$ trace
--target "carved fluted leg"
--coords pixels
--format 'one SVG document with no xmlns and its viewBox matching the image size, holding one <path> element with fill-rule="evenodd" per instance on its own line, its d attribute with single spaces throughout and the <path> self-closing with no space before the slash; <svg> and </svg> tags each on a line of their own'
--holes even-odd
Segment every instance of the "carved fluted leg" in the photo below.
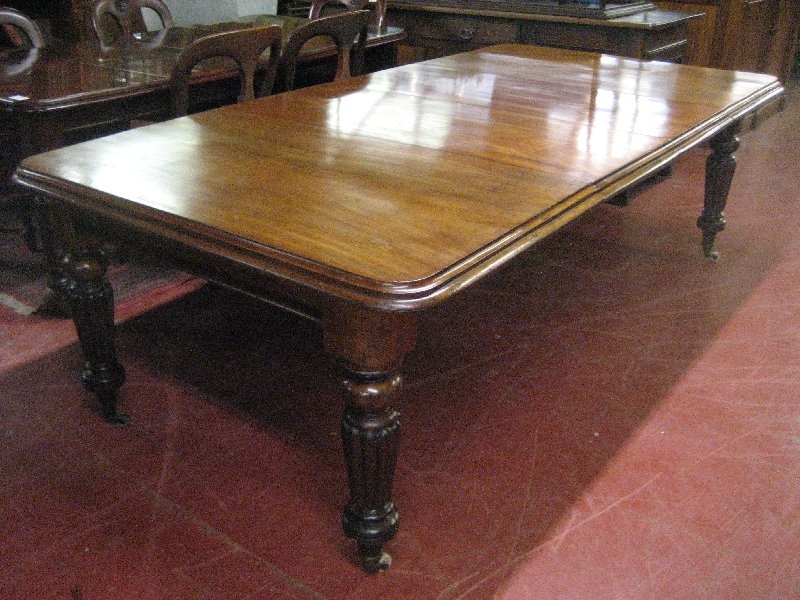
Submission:
<svg viewBox="0 0 800 600">
<path fill-rule="evenodd" d="M 117 393 L 125 378 L 124 368 L 117 361 L 115 343 L 113 290 L 106 277 L 107 260 L 100 250 L 68 253 L 63 261 L 65 277 L 63 286 L 85 358 L 82 380 L 85 387 L 96 394 L 103 415 L 108 421 L 125 425 L 128 421 L 127 416 L 117 411 L 116 401 Z"/>
<path fill-rule="evenodd" d="M 325 348 L 337 358 L 345 373 L 343 382 L 347 393 L 347 400 L 342 419 L 342 440 L 348 475 L 350 498 L 343 512 L 343 525 L 346 535 L 356 540 L 362 567 L 368 572 L 373 573 L 387 569 L 392 559 L 384 550 L 384 544 L 394 537 L 398 529 L 399 513 L 392 500 L 392 491 L 398 448 L 400 426 L 399 413 L 393 406 L 393 399 L 401 385 L 399 366 L 403 357 L 414 347 L 416 332 L 416 316 L 412 314 L 372 311 L 354 304 L 338 303 L 326 308 L 324 319 Z"/>
<path fill-rule="evenodd" d="M 741 124 L 737 122 L 720 132 L 709 141 L 712 151 L 707 160 L 704 209 L 697 223 L 702 232 L 702 247 L 705 256 L 713 260 L 718 259 L 718 253 L 713 249 L 716 235 L 725 228 L 724 210 L 736 166 L 735 152 L 739 146 L 739 140 L 737 136 Z"/>
<path fill-rule="evenodd" d="M 343 512 L 343 526 L 346 534 L 357 541 L 359 554 L 364 568 L 367 572 L 373 573 L 387 569 L 392 559 L 383 549 L 383 544 L 395 536 L 400 516 L 391 498 L 398 446 L 400 425 L 399 414 L 390 404 L 391 395 L 399 388 L 401 379 L 397 373 L 351 373 L 344 380 L 349 396 L 342 420 L 342 437 L 351 497 Z"/>
</svg>

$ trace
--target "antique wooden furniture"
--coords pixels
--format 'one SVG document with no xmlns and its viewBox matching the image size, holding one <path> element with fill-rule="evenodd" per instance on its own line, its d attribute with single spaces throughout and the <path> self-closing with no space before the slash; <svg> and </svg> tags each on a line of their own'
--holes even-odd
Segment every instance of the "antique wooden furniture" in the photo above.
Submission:
<svg viewBox="0 0 800 600">
<path fill-rule="evenodd" d="M 235 62 L 239 71 L 240 87 L 237 100 L 242 102 L 256 98 L 255 77 L 261 56 L 268 51 L 268 63 L 264 68 L 258 92 L 258 97 L 272 93 L 280 57 L 283 31 L 279 26 L 273 25 L 211 34 L 200 38 L 191 43 L 178 55 L 171 77 L 173 116 L 187 115 L 189 107 L 189 84 L 193 69 L 200 63 L 215 58 L 231 59 Z"/>
<path fill-rule="evenodd" d="M 682 62 L 686 54 L 689 23 L 703 12 L 681 12 L 657 10 L 648 10 L 611 18 L 574 17 L 536 13 L 520 7 L 471 2 L 444 3 L 433 0 L 390 0 L 387 13 L 388 23 L 403 28 L 408 34 L 400 49 L 401 62 L 418 61 L 499 43 L 522 43 L 602 52 L 643 59 Z"/>
<path fill-rule="evenodd" d="M 82 382 L 98 396 L 105 417 L 122 421 L 115 399 L 125 376 L 113 343 L 113 294 L 104 275 L 103 255 L 81 245 L 71 233 L 74 221 L 114 240 L 137 239 L 162 259 L 205 277 L 288 306 L 321 322 L 323 345 L 342 367 L 346 401 L 341 429 L 351 494 L 342 518 L 346 534 L 355 538 L 367 571 L 385 569 L 389 560 L 382 548 L 398 529 L 398 512 L 391 498 L 400 418 L 395 407 L 402 360 L 415 346 L 418 312 L 455 296 L 586 211 L 663 168 L 684 151 L 706 142 L 710 145 L 704 206 L 699 221 L 704 255 L 714 257 L 714 237 L 725 226 L 723 211 L 734 170 L 740 120 L 784 93 L 774 77 L 524 45 L 502 45 L 244 102 L 26 158 L 16 173 L 17 180 L 41 198 L 54 235 L 48 251 L 60 293 L 67 295 L 86 359 Z"/>
<path fill-rule="evenodd" d="M 144 33 L 148 31 L 143 11 L 147 8 L 151 10 L 160 18 L 163 28 L 168 28 L 174 25 L 173 19 L 168 7 L 160 0 L 96 0 L 92 9 L 91 21 L 94 33 L 100 42 L 107 45 L 115 43 L 119 40 L 126 40 L 138 33 Z"/>
<path fill-rule="evenodd" d="M 13 45 L 17 47 L 30 47 L 37 48 L 45 46 L 44 36 L 35 22 L 22 13 L 12 8 L 0 7 L 0 25 Z"/>
<path fill-rule="evenodd" d="M 705 16 L 690 23 L 690 44 L 687 57 L 690 63 L 705 66 L 769 73 L 778 76 L 784 81 L 788 80 L 794 60 L 800 26 L 800 2 L 790 0 L 658 0 L 658 6 L 668 10 L 703 12 Z"/>
<path fill-rule="evenodd" d="M 282 49 L 279 70 L 281 81 L 280 91 L 287 91 L 299 87 L 296 80 L 298 60 L 304 47 L 310 40 L 321 37 L 326 37 L 333 41 L 336 48 L 336 61 L 332 76 L 333 81 L 361 73 L 364 65 L 364 53 L 371 12 L 366 10 L 344 12 L 311 20 L 291 32 Z"/>
</svg>

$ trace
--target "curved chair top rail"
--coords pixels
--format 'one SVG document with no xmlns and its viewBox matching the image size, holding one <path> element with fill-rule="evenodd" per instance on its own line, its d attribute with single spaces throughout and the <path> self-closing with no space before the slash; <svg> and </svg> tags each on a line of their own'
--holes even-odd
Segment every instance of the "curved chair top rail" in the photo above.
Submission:
<svg viewBox="0 0 800 600">
<path fill-rule="evenodd" d="M 38 48 L 45 46 L 45 40 L 41 30 L 34 21 L 19 11 L 12 8 L 4 7 L 0 7 L 0 25 L 14 44 L 21 47 L 27 46 Z M 17 34 L 21 31 L 26 39 Z"/>
<path fill-rule="evenodd" d="M 263 27 L 243 29 L 213 34 L 197 39 L 181 51 L 172 72 L 171 84 L 174 116 L 182 116 L 188 113 L 189 81 L 193 68 L 200 63 L 213 58 L 227 58 L 233 60 L 239 69 L 240 87 L 238 98 L 239 102 L 270 94 L 274 86 L 281 50 L 282 30 L 280 26 L 273 25 Z M 269 56 L 259 90 L 255 90 L 255 75 L 261 56 L 269 49 Z"/>
<path fill-rule="evenodd" d="M 150 9 L 156 13 L 160 19 L 164 28 L 172 27 L 174 23 L 172 15 L 166 4 L 161 0 L 96 0 L 92 8 L 91 22 L 95 34 L 101 43 L 113 43 L 119 36 L 130 37 L 135 33 L 147 31 L 143 10 Z M 107 26 L 109 19 L 116 24 L 117 31 L 109 31 Z"/>
<path fill-rule="evenodd" d="M 332 39 L 336 47 L 337 65 L 334 80 L 360 74 L 363 67 L 363 58 L 368 26 L 372 14 L 367 10 L 358 10 L 345 12 L 312 20 L 292 31 L 283 48 L 281 58 L 280 71 L 282 78 L 282 89 L 288 91 L 294 89 L 297 65 L 301 50 L 305 43 L 316 37 L 325 36 Z"/>
</svg>

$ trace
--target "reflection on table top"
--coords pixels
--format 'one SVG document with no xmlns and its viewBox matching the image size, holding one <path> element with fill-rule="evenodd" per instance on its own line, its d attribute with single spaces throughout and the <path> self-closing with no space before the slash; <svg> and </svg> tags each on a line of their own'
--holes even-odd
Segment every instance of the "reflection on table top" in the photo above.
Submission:
<svg viewBox="0 0 800 600">
<path fill-rule="evenodd" d="M 8 51 L 0 54 L 0 105 L 12 110 L 46 110 L 84 104 L 111 96 L 120 97 L 142 94 L 166 86 L 178 52 L 195 39 L 213 33 L 253 26 L 278 25 L 282 27 L 285 37 L 308 20 L 297 17 L 262 15 L 245 21 L 171 28 L 140 35 L 126 44 L 104 48 L 95 43 L 81 42 L 70 46 Z M 393 26 L 379 32 L 373 31 L 368 34 L 367 47 L 393 43 L 403 38 L 403 31 Z M 319 38 L 310 42 L 302 55 L 309 61 L 332 54 L 333 48 L 329 41 Z"/>
</svg>

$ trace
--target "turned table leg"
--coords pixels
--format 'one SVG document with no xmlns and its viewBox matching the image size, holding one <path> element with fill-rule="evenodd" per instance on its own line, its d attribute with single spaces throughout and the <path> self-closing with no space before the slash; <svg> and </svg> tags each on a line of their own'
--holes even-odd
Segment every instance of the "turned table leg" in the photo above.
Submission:
<svg viewBox="0 0 800 600">
<path fill-rule="evenodd" d="M 40 239 L 49 270 L 49 286 L 52 292 L 51 309 L 59 310 L 60 306 L 66 302 L 66 308 L 74 322 L 85 359 L 82 377 L 83 385 L 98 397 L 102 414 L 108 421 L 120 424 L 128 423 L 127 416 L 117 411 L 116 402 L 117 392 L 125 380 L 125 371 L 116 358 L 113 291 L 106 277 L 108 262 L 104 252 L 99 248 L 85 249 L 78 242 L 68 210 L 62 205 L 46 197 L 38 197 L 33 201 L 40 228 Z"/>
<path fill-rule="evenodd" d="M 324 325 L 325 348 L 338 359 L 344 370 L 343 382 L 347 393 L 347 400 L 342 419 L 342 440 L 349 481 L 350 498 L 343 512 L 343 527 L 347 536 L 355 539 L 363 569 L 371 574 L 389 568 L 391 558 L 382 547 L 396 534 L 399 523 L 399 513 L 392 500 L 392 489 L 397 456 L 400 426 L 399 414 L 391 402 L 401 383 L 399 365 L 405 355 L 413 348 L 416 334 L 416 316 L 409 313 L 376 312 L 343 303 L 326 309 Z"/>
<path fill-rule="evenodd" d="M 706 172 L 704 210 L 698 220 L 697 225 L 702 231 L 702 247 L 705 256 L 713 260 L 718 259 L 718 254 L 714 249 L 715 236 L 725 228 L 724 210 L 731 185 L 736 166 L 735 152 L 739 146 L 739 140 L 737 136 L 741 126 L 741 122 L 736 122 L 715 135 L 710 141 L 712 152 L 707 159 Z"/>
<path fill-rule="evenodd" d="M 87 251 L 74 251 L 67 254 L 63 260 L 64 270 L 63 292 L 66 296 L 85 358 L 82 380 L 85 387 L 96 394 L 103 415 L 108 421 L 119 424 L 126 424 L 129 418 L 117 410 L 116 402 L 117 392 L 125 380 L 124 369 L 117 360 L 115 342 L 113 290 L 106 277 L 107 261 L 101 250 Z"/>
<path fill-rule="evenodd" d="M 390 403 L 393 393 L 399 388 L 401 379 L 397 373 L 357 373 L 349 371 L 345 378 L 349 398 L 343 415 L 341 432 L 350 490 L 350 499 L 343 512 L 343 527 L 347 535 L 357 541 L 359 553 L 365 570 L 372 573 L 384 570 L 390 565 L 391 559 L 382 546 L 395 535 L 399 524 L 399 514 L 392 500 L 392 491 L 400 428 L 399 414 Z"/>
</svg>

